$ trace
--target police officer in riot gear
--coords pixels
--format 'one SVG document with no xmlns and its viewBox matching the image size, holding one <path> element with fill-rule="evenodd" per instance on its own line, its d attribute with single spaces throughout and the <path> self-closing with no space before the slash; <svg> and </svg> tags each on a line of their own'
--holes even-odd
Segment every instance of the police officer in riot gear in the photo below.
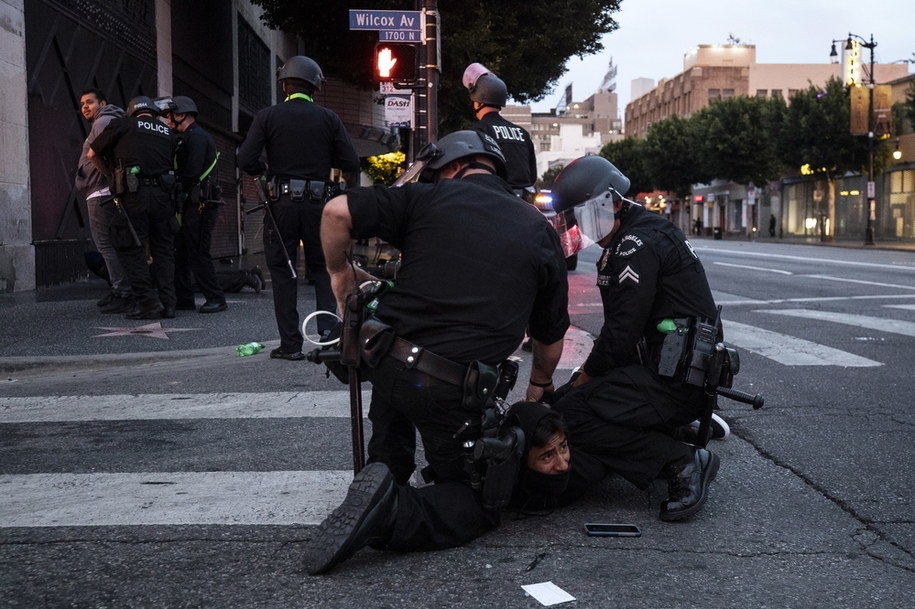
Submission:
<svg viewBox="0 0 915 609">
<path fill-rule="evenodd" d="M 148 96 L 138 96 L 129 101 L 125 117 L 113 119 L 91 144 L 89 156 L 106 158 L 114 168 L 113 189 L 120 212 L 112 228 L 112 240 L 129 280 L 135 305 L 126 315 L 130 319 L 174 318 L 176 300 L 174 286 L 174 237 L 177 230 L 173 197 L 176 183 L 172 167 L 177 141 L 175 132 L 158 119 L 158 108 Z M 147 265 L 146 244 L 153 264 Z"/>
<path fill-rule="evenodd" d="M 468 90 L 473 103 L 474 115 L 477 120 L 470 127 L 488 134 L 496 140 L 505 156 L 507 175 L 506 180 L 513 189 L 520 190 L 533 185 L 537 178 L 536 152 L 530 135 L 526 130 L 502 117 L 500 111 L 506 105 L 508 97 L 506 83 L 479 63 L 473 63 L 466 68 L 463 78 L 464 85 Z"/>
<path fill-rule="evenodd" d="M 197 311 L 201 313 L 213 313 L 228 309 L 224 293 L 218 282 L 210 251 L 213 231 L 218 218 L 218 206 L 221 202 L 219 189 L 215 172 L 218 155 L 213 137 L 197 122 L 198 110 L 194 100 L 186 96 L 175 96 L 165 112 L 168 123 L 179 135 L 179 143 L 175 160 L 176 169 L 181 188 L 179 204 L 181 226 L 176 245 L 175 285 L 177 298 L 177 310 L 195 310 L 193 281 L 206 298 L 204 303 Z"/>
<path fill-rule="evenodd" d="M 495 385 L 497 367 L 518 348 L 527 326 L 535 342 L 531 382 L 546 386 L 561 356 L 563 336 L 568 326 L 566 271 L 558 236 L 541 213 L 515 196 L 504 180 L 504 158 L 494 139 L 471 129 L 450 134 L 417 154 L 422 182 L 391 189 L 379 186 L 352 189 L 328 202 L 322 222 L 322 242 L 335 294 L 341 307 L 356 283 L 373 277 L 349 264 L 345 255 L 354 239 L 378 236 L 400 249 L 404 257 L 395 285 L 382 296 L 375 316 L 392 333 L 375 366 L 359 368 L 373 386 L 369 417 L 372 423 L 368 465 L 355 477 L 345 501 L 321 525 L 308 547 L 306 563 L 311 574 L 325 572 L 366 545 L 400 551 L 439 549 L 462 545 L 498 525 L 499 511 L 485 508 L 466 468 L 464 445 L 480 439 L 486 399 Z M 420 433 L 429 467 L 422 473 L 436 484 L 418 488 L 406 485 L 415 467 L 415 427 Z M 528 387 L 540 396 L 542 389 Z"/>
<path fill-rule="evenodd" d="M 700 260 L 682 232 L 666 219 L 624 198 L 630 181 L 605 158 L 587 155 L 568 164 L 553 182 L 554 207 L 562 214 L 572 214 L 585 242 L 595 242 L 604 249 L 597 265 L 597 283 L 604 307 L 604 325 L 572 388 L 553 405 L 564 416 L 577 451 L 595 455 L 610 469 L 640 488 L 645 488 L 659 475 L 667 479 L 670 497 L 661 505 L 660 518 L 668 522 L 696 514 L 705 502 L 709 483 L 716 477 L 720 459 L 708 450 L 678 441 L 673 436 L 678 428 L 700 418 L 707 403 L 703 388 L 660 374 L 658 364 L 667 331 L 664 320 L 701 320 L 713 323 L 717 310 Z"/>
<path fill-rule="evenodd" d="M 327 199 L 335 193 L 336 184 L 329 181 L 332 167 L 351 173 L 359 170 L 359 159 L 344 125 L 338 115 L 314 102 L 312 95 L 322 87 L 325 79 L 319 65 L 309 57 L 293 56 L 276 73 L 286 98 L 283 102 L 262 110 L 257 114 L 237 155 L 238 166 L 252 176 L 266 173 L 270 211 L 276 223 L 264 221 L 264 251 L 272 283 L 275 313 L 281 344 L 271 352 L 270 357 L 288 360 L 304 360 L 303 341 L 297 308 L 297 280 L 289 266 L 295 266 L 299 243 L 303 243 L 306 266 L 314 282 L 318 310 L 334 311 L 335 303 L 321 248 L 319 233 L 321 214 Z M 333 324 L 332 318 L 322 315 L 317 318 L 319 332 L 328 332 Z"/>
</svg>

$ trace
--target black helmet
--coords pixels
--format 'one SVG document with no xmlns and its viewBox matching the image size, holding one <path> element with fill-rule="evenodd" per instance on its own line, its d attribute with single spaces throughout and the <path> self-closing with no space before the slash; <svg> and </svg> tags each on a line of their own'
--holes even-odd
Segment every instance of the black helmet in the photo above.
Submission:
<svg viewBox="0 0 915 609">
<path fill-rule="evenodd" d="M 505 82 L 490 72 L 482 75 L 469 87 L 470 97 L 472 101 L 491 106 L 504 107 L 507 101 L 507 88 Z"/>
<path fill-rule="evenodd" d="M 554 210 L 559 213 L 591 200 L 605 192 L 612 191 L 613 201 L 621 199 L 629 189 L 631 181 L 603 156 L 589 155 L 574 160 L 563 168 L 555 178 L 551 188 Z"/>
<path fill-rule="evenodd" d="M 158 108 L 154 101 L 149 96 L 137 96 L 129 101 L 126 111 L 127 117 L 132 117 L 143 112 L 147 112 L 157 116 L 159 112 Z"/>
<path fill-rule="evenodd" d="M 295 56 L 289 58 L 284 65 L 277 69 L 277 80 L 281 81 L 285 79 L 297 79 L 302 80 L 312 85 L 316 90 L 320 90 L 325 80 L 320 66 L 312 59 L 308 57 L 299 55 Z"/>
<path fill-rule="evenodd" d="M 429 145 L 417 157 L 417 161 L 428 160 L 426 168 L 436 171 L 442 168 L 452 161 L 468 156 L 482 155 L 487 156 L 495 161 L 497 174 L 504 178 L 506 174 L 505 158 L 497 142 L 487 134 L 472 130 L 460 130 L 447 135 L 436 144 Z"/>
<path fill-rule="evenodd" d="M 172 99 L 173 103 L 169 110 L 171 112 L 185 114 L 191 114 L 196 116 L 198 113 L 198 109 L 194 101 L 190 97 L 184 96 L 176 96 Z"/>
</svg>

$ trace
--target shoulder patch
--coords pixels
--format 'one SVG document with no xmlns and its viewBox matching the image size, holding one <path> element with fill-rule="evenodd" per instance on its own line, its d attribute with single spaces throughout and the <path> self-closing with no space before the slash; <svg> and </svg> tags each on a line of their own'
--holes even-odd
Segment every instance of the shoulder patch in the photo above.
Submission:
<svg viewBox="0 0 915 609">
<path fill-rule="evenodd" d="M 615 255 L 619 257 L 629 257 L 640 249 L 644 244 L 641 238 L 632 233 L 624 235 L 617 245 Z"/>
</svg>

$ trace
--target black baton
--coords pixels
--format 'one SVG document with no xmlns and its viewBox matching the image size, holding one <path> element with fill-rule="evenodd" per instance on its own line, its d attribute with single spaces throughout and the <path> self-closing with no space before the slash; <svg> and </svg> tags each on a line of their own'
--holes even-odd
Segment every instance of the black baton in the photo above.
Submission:
<svg viewBox="0 0 915 609">
<path fill-rule="evenodd" d="M 261 176 L 255 179 L 263 201 L 262 205 L 266 211 L 266 215 L 269 219 L 277 235 L 283 254 L 287 261 L 287 265 L 290 271 L 292 279 L 296 279 L 297 275 L 286 247 L 281 233 L 270 206 L 270 200 L 267 194 Z M 258 205 L 255 210 L 261 207 Z"/>
</svg>

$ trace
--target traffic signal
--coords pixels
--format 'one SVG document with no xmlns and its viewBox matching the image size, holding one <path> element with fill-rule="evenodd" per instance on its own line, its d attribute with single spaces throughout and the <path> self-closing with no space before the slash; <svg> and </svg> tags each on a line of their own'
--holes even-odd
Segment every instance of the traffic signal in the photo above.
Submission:
<svg viewBox="0 0 915 609">
<path fill-rule="evenodd" d="M 375 79 L 379 81 L 410 82 L 415 81 L 417 77 L 417 45 L 408 43 L 398 43 L 380 42 L 375 46 L 374 67 Z"/>
</svg>

